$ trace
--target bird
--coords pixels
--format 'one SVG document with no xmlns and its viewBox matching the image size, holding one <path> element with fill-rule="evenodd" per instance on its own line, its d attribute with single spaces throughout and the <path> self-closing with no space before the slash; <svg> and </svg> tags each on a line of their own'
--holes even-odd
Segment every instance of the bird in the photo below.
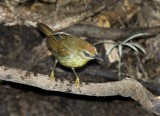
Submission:
<svg viewBox="0 0 160 116">
<path fill-rule="evenodd" d="M 74 35 L 63 32 L 58 32 L 54 33 L 54 32 L 50 27 L 43 23 L 37 23 L 37 28 L 46 35 L 46 41 L 47 45 L 51 51 L 53 56 L 55 59 L 55 61 L 52 72 L 51 71 L 50 78 L 51 80 L 55 79 L 54 73 L 57 63 L 59 63 L 64 66 L 72 69 L 73 72 L 76 77 L 75 84 L 76 87 L 79 87 L 80 83 L 80 80 L 78 75 L 75 70 L 75 68 L 81 67 L 85 65 L 88 61 L 95 59 L 102 61 L 103 61 L 102 58 L 97 55 L 97 51 L 95 47 L 93 45 L 86 41 Z"/>
</svg>

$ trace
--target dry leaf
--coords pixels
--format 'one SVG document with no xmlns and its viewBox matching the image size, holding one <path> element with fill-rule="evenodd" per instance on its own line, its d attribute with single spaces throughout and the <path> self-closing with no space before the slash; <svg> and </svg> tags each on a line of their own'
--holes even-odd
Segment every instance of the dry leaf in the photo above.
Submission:
<svg viewBox="0 0 160 116">
<path fill-rule="evenodd" d="M 120 57 L 118 51 L 118 50 L 115 46 L 110 52 L 108 55 L 109 62 L 112 63 L 118 61 L 120 61 Z M 109 42 L 104 43 L 104 47 L 106 51 L 106 53 L 108 53 L 110 49 L 111 48 L 115 45 L 114 42 L 115 41 L 110 40 L 106 40 Z"/>
</svg>

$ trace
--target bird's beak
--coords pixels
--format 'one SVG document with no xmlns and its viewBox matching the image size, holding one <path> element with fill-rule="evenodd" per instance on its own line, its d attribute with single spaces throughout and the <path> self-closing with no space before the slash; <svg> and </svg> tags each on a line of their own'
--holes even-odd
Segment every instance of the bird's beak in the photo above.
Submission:
<svg viewBox="0 0 160 116">
<path fill-rule="evenodd" d="M 104 61 L 103 60 L 100 56 L 96 55 L 93 57 L 93 58 L 100 61 Z"/>
</svg>

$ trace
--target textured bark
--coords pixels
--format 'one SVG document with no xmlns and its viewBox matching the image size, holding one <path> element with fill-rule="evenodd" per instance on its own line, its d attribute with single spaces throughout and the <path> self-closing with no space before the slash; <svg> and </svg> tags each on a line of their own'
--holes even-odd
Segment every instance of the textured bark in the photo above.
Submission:
<svg viewBox="0 0 160 116">
<path fill-rule="evenodd" d="M 124 40 L 129 37 L 136 34 L 141 33 L 147 33 L 151 35 L 156 35 L 160 33 L 160 26 L 152 27 L 136 28 L 127 28 L 123 29 L 107 28 L 102 28 L 94 26 L 88 25 L 75 25 L 72 27 L 70 27 L 64 30 L 66 32 L 74 34 L 80 36 L 87 36 L 93 38 L 99 38 L 98 40 L 110 39 L 111 40 L 117 40 L 121 39 Z"/>
<path fill-rule="evenodd" d="M 51 26 L 54 31 L 56 31 L 67 27 L 71 25 L 73 25 L 81 21 L 86 18 L 95 14 L 99 12 L 105 8 L 110 6 L 110 5 L 114 4 L 119 0 L 112 0 L 114 1 L 106 0 L 101 0 L 97 1 L 91 0 L 87 0 L 89 1 L 84 2 L 84 4 L 76 3 L 77 5 L 75 9 L 74 5 L 67 6 L 67 8 L 61 6 L 58 13 L 57 8 L 59 6 L 55 6 L 57 5 L 51 3 L 47 4 L 39 3 L 35 3 L 28 7 L 26 6 L 15 4 L 13 5 L 11 1 L 9 2 L 0 2 L 0 15 L 1 13 L 0 19 L 0 23 L 4 23 L 7 25 L 17 25 L 15 24 L 24 25 L 30 25 L 35 27 L 37 23 L 38 22 L 42 22 L 46 24 Z M 67 9 L 71 9 L 71 12 L 70 10 L 68 11 Z"/>
<path fill-rule="evenodd" d="M 80 87 L 77 89 L 72 82 L 70 82 L 66 80 L 58 80 L 52 81 L 52 83 L 51 84 L 49 79 L 48 81 L 48 75 L 46 75 L 38 74 L 26 71 L 23 71 L 18 69 L 14 69 L 3 66 L 1 66 L 0 69 L 0 79 L 3 80 L 18 83 L 32 86 L 40 88 L 46 90 L 52 91 L 56 91 L 68 93 L 83 95 L 92 96 L 114 96 L 118 95 L 126 97 L 130 97 L 136 101 L 137 101 L 145 108 L 151 111 L 156 114 L 160 115 L 160 98 L 155 96 L 151 93 L 138 82 L 136 80 L 127 78 L 121 81 L 112 82 L 104 83 L 81 83 Z"/>
</svg>

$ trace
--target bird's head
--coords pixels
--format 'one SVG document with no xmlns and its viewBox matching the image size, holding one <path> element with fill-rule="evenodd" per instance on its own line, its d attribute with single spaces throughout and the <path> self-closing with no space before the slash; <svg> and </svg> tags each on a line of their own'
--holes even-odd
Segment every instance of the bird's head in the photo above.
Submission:
<svg viewBox="0 0 160 116">
<path fill-rule="evenodd" d="M 81 57 L 82 58 L 87 61 L 94 59 L 96 59 L 102 61 L 103 61 L 103 59 L 97 55 L 97 51 L 95 47 L 86 41 L 83 41 L 83 43 L 82 41 L 80 45 L 79 43 L 79 54 Z"/>
</svg>

